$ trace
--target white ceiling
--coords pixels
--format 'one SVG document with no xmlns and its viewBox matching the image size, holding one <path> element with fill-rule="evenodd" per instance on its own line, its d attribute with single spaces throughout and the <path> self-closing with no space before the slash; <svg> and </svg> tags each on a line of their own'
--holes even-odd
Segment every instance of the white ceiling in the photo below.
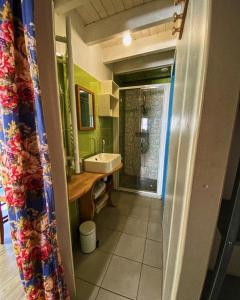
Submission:
<svg viewBox="0 0 240 300">
<path fill-rule="evenodd" d="M 164 52 L 174 49 L 176 45 L 176 39 L 172 36 L 171 31 L 173 26 L 172 19 L 174 12 L 176 12 L 176 8 L 174 5 L 174 0 L 66 0 L 55 0 L 55 10 L 57 14 L 73 14 L 75 23 L 80 29 L 82 39 L 88 46 L 99 44 L 103 50 L 103 62 L 107 64 L 131 58 L 150 54 L 158 52 Z M 133 39 L 132 43 L 129 47 L 125 47 L 122 43 L 122 36 L 126 31 L 130 31 Z"/>
<path fill-rule="evenodd" d="M 76 9 L 83 21 L 84 25 L 88 25 L 92 23 L 96 22 L 122 12 L 138 6 L 144 5 L 145 3 L 154 1 L 156 0 L 90 0 Z"/>
<path fill-rule="evenodd" d="M 171 30 L 173 26 L 173 24 L 172 22 L 168 22 L 166 23 L 154 26 L 141 30 L 134 32 L 132 32 L 132 37 L 133 41 L 135 41 L 146 37 L 149 36 L 155 35 L 161 37 L 163 32 L 167 33 L 166 32 L 170 33 L 170 37 L 171 35 Z M 120 36 L 108 40 L 101 43 L 100 42 L 100 46 L 103 48 L 106 48 L 115 46 L 123 44 L 122 43 L 122 37 Z"/>
</svg>

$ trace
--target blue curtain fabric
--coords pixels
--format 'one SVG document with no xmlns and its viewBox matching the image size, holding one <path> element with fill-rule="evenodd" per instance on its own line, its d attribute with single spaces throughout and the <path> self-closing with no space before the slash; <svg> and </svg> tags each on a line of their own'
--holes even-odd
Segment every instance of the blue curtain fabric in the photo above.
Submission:
<svg viewBox="0 0 240 300">
<path fill-rule="evenodd" d="M 35 42 L 35 32 L 33 10 L 33 0 L 0 0 L 0 154 L 2 181 L 8 206 L 11 229 L 11 236 L 18 266 L 26 294 L 27 299 L 69 299 L 68 292 L 64 280 L 64 275 L 58 248 L 53 190 L 51 176 L 48 148 L 42 110 Z"/>
</svg>

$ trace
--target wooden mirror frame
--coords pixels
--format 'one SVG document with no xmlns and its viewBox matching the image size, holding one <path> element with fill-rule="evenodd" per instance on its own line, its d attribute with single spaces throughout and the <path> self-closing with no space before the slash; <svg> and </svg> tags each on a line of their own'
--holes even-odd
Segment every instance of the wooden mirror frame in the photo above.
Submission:
<svg viewBox="0 0 240 300">
<path fill-rule="evenodd" d="M 95 112 L 95 94 L 89 90 L 80 86 L 81 85 L 76 84 L 75 87 L 76 98 L 77 114 L 77 118 L 78 130 L 84 131 L 88 131 L 95 130 L 96 128 L 96 122 L 95 117 L 96 119 Z M 81 112 L 80 95 L 80 90 L 82 90 L 92 95 L 93 107 L 93 127 L 83 127 L 82 124 Z"/>
</svg>

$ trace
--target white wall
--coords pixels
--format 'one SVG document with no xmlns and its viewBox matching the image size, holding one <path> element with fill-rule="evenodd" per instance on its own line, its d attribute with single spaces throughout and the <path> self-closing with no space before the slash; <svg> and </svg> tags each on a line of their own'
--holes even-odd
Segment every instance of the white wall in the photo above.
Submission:
<svg viewBox="0 0 240 300">
<path fill-rule="evenodd" d="M 112 79 L 112 72 L 110 67 L 103 64 L 102 61 L 102 55 L 103 57 L 102 49 L 99 45 L 89 46 L 86 45 L 81 38 L 84 34 L 81 24 L 79 20 L 80 18 L 74 12 L 70 14 L 72 25 L 72 39 L 73 59 L 74 63 L 89 73 L 97 79 L 100 80 Z M 65 17 L 62 15 L 57 15 L 55 12 L 55 25 L 56 35 L 66 36 L 65 25 Z M 65 54 L 65 46 L 57 42 L 56 50 L 62 54 Z"/>
<path fill-rule="evenodd" d="M 211 246 L 216 226 L 222 194 L 223 186 L 231 143 L 231 138 L 239 100 L 240 80 L 240 32 L 234 29 L 240 27 L 240 21 L 239 17 L 240 5 L 240 1 L 212 0 L 211 30 L 210 34 L 209 57 L 204 94 L 204 98 L 196 157 L 195 170 L 193 180 L 191 199 L 191 203 L 188 220 L 188 228 L 186 234 L 185 250 L 183 260 L 183 266 L 179 284 L 178 299 L 182 299 L 185 290 L 191 288 L 189 295 L 189 299 L 193 299 L 195 295 L 200 293 L 203 283 L 210 253 Z M 186 274 L 191 274 L 190 279 Z M 193 272 L 194 268 L 199 272 Z M 193 252 L 193 248 L 198 250 Z"/>
<path fill-rule="evenodd" d="M 240 49 L 240 33 L 234 29 L 240 27 L 240 20 L 238 16 L 240 1 L 208 0 L 201 1 L 193 0 L 189 2 L 189 6 L 183 40 L 178 43 L 177 53 L 176 89 L 174 99 L 173 127 L 170 148 L 170 159 L 166 208 L 164 212 L 165 266 L 163 300 L 195 300 L 199 299 L 206 273 L 218 215 L 231 140 L 234 122 L 239 98 L 240 76 L 240 61 L 239 57 Z M 169 231 L 167 226 L 170 226 L 170 241 L 166 241 Z M 208 54 L 207 62 L 205 59 Z"/>
<path fill-rule="evenodd" d="M 175 51 L 174 50 L 166 52 L 151 54 L 150 55 L 146 55 L 136 58 L 126 60 L 114 63 L 113 66 L 113 70 L 114 74 L 119 74 L 137 71 L 141 70 L 148 69 L 173 65 L 174 61 L 174 55 Z"/>
<path fill-rule="evenodd" d="M 189 186 L 191 183 L 191 176 L 193 169 L 194 146 L 196 142 L 197 134 L 197 126 L 200 116 L 203 74 L 205 70 L 207 46 L 206 41 L 208 30 L 208 1 L 191 0 L 189 4 L 183 37 L 181 41 L 178 42 L 176 52 L 176 76 L 174 100 L 169 154 L 168 177 L 167 183 L 166 204 L 164 210 L 163 230 L 164 234 L 164 275 L 163 300 L 171 300 L 176 298 L 177 284 L 181 264 L 179 260 L 183 254 L 183 233 L 182 231 L 187 219 L 187 206 L 189 195 Z"/>
</svg>

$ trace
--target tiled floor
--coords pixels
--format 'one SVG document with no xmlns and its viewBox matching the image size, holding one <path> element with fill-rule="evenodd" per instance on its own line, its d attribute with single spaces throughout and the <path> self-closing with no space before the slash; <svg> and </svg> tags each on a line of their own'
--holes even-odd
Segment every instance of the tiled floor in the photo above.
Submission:
<svg viewBox="0 0 240 300">
<path fill-rule="evenodd" d="M 107 207 L 102 210 L 95 220 L 97 227 L 97 238 L 99 241 L 99 248 L 90 254 L 81 254 L 79 249 L 75 251 L 75 266 L 77 290 L 78 295 L 77 300 L 122 300 L 126 299 L 143 300 L 161 300 L 162 266 L 162 209 L 161 200 L 138 196 L 135 194 L 120 192 L 113 192 L 113 201 L 116 207 Z"/>
<path fill-rule="evenodd" d="M 0 271 L 1 269 L 0 276 L 0 299 L 15 300 L 24 300 L 25 298 L 23 288 L 18 271 L 16 264 L 16 260 L 13 252 L 12 245 L 10 237 L 10 232 L 9 223 L 5 223 L 4 228 L 5 234 L 4 245 L 0 245 Z"/>
</svg>

